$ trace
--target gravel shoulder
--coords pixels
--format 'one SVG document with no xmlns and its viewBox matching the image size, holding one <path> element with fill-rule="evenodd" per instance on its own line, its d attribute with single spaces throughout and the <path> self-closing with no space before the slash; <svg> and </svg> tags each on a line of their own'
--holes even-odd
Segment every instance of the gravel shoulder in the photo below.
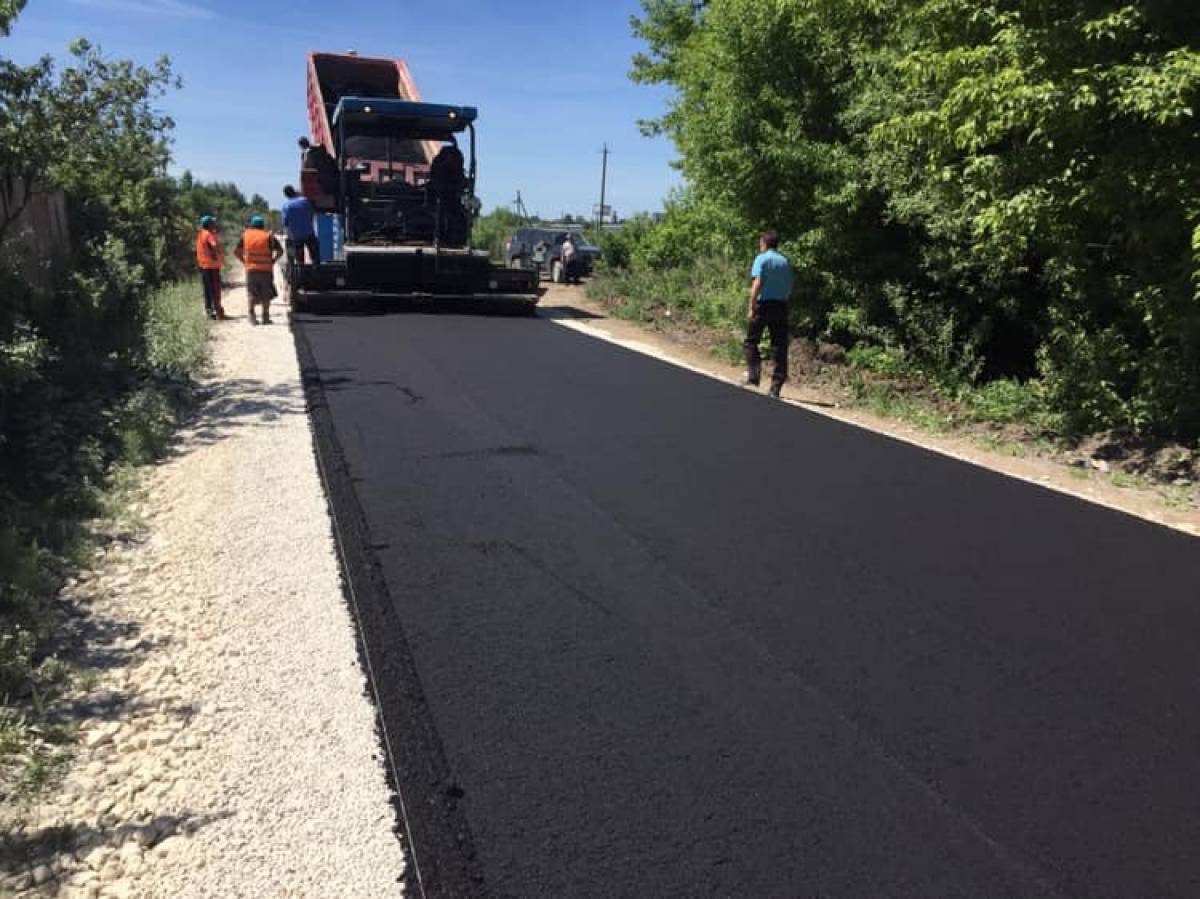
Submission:
<svg viewBox="0 0 1200 899">
<path fill-rule="evenodd" d="M 967 434 L 932 432 L 846 404 L 843 397 L 797 371 L 784 392 L 784 402 L 976 465 L 1196 536 L 1200 536 L 1200 508 L 1190 501 L 1173 506 L 1165 502 L 1161 492 L 1147 486 L 1121 486 L 1104 476 L 1108 464 L 1098 461 L 1099 470 L 1081 469 L 1032 451 L 1018 455 L 992 450 Z M 729 383 L 739 384 L 743 376 L 742 368 L 717 358 L 700 339 L 688 339 L 687 333 L 668 329 L 661 330 L 611 316 L 602 304 L 588 298 L 584 286 L 550 285 L 540 304 L 541 315 L 580 331 Z"/>
<path fill-rule="evenodd" d="M 146 522 L 143 538 L 105 552 L 92 572 L 67 586 L 88 642 L 81 663 L 99 668 L 95 689 L 80 699 L 81 739 L 71 773 L 53 801 L 7 821 L 10 844 L 24 850 L 21 869 L 0 873 L 0 893 L 100 897 L 306 896 L 375 897 L 401 894 L 405 863 L 373 709 L 357 653 L 354 625 L 343 595 L 327 507 L 317 470 L 295 352 L 283 305 L 275 304 L 275 325 L 250 327 L 243 290 L 226 298 L 234 319 L 213 328 L 214 369 L 205 403 L 168 458 L 148 474 L 138 510 Z"/>
</svg>

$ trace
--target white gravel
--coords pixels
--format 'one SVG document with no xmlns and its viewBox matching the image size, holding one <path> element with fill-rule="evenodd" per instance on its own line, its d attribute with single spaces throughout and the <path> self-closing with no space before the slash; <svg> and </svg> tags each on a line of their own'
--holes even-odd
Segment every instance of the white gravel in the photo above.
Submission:
<svg viewBox="0 0 1200 899">
<path fill-rule="evenodd" d="M 400 895 L 404 860 L 386 784 L 376 721 L 356 652 L 351 619 L 342 594 L 327 508 L 318 477 L 295 353 L 284 308 L 275 303 L 275 325 L 254 328 L 242 317 L 214 327 L 215 395 L 181 439 L 177 453 L 150 473 L 141 510 L 148 522 L 147 540 L 109 553 L 93 576 L 72 587 L 109 633 L 99 652 L 116 664 L 102 673 L 93 697 L 117 701 L 117 714 L 85 720 L 76 762 L 63 792 L 29 819 L 25 834 L 34 838 L 56 826 L 72 826 L 78 836 L 33 867 L 0 881 L 0 891 L 95 897 L 380 897 Z M 226 308 L 244 316 L 244 295 L 234 295 Z"/>
</svg>

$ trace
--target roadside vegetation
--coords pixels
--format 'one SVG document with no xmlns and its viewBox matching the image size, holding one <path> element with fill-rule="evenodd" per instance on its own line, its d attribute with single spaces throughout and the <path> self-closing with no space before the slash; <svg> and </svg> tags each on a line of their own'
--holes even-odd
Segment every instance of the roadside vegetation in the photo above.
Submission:
<svg viewBox="0 0 1200 899">
<path fill-rule="evenodd" d="M 633 79 L 675 89 L 665 115 L 642 128 L 675 141 L 686 186 L 668 203 L 661 225 L 642 219 L 604 237 L 604 269 L 591 290 L 620 314 L 706 327 L 724 352 L 734 353 L 744 327 L 746 272 L 761 230 L 777 228 L 799 273 L 793 307 L 793 331 L 846 366 L 848 382 L 862 403 L 882 412 L 926 419 L 936 428 L 966 420 L 1023 430 L 1027 439 L 1082 440 L 1100 433 L 1133 444 L 1191 452 L 1200 438 L 1200 153 L 1200 7 L 1153 1 L 1025 4 L 989 0 L 796 0 L 792 2 L 653 0 L 633 26 L 646 48 L 633 62 Z"/>
<path fill-rule="evenodd" d="M 159 458 L 194 397 L 194 379 L 207 362 L 207 329 L 198 284 L 189 282 L 196 210 L 223 199 L 222 213 L 239 217 L 247 204 L 234 187 L 175 181 L 166 175 L 172 121 L 155 110 L 157 99 L 177 84 L 167 59 L 146 67 L 108 57 L 82 39 L 70 48 L 69 62 L 60 66 L 48 57 L 29 67 L 0 58 L 0 273 L 0 803 L 31 799 L 54 781 L 68 761 L 73 728 L 59 705 L 66 691 L 87 677 L 59 659 L 56 638 L 69 607 L 57 598 L 61 587 L 88 558 L 95 544 L 129 535 L 123 504 L 135 482 L 131 467 Z M 26 205 L 16 183 L 64 195 L 68 231 L 60 244 L 31 251 L 21 214 Z M 6 34 L 22 3 L 0 2 L 0 36 Z"/>
<path fill-rule="evenodd" d="M 211 214 L 217 219 L 227 258 L 230 258 L 243 227 L 253 214 L 262 215 L 272 229 L 279 230 L 279 209 L 271 210 L 267 199 L 256 193 L 247 199 L 238 186 L 230 182 L 205 182 L 196 180 L 190 171 L 185 170 L 174 183 L 176 188 L 177 219 L 182 224 L 177 245 L 185 256 L 182 263 L 183 270 L 189 270 L 192 264 L 193 238 L 196 225 L 202 215 Z"/>
<path fill-rule="evenodd" d="M 488 251 L 493 260 L 503 261 L 506 240 L 518 229 L 527 225 L 520 216 L 505 207 L 497 207 L 490 212 L 476 219 L 472 234 L 472 244 L 479 249 Z"/>
</svg>

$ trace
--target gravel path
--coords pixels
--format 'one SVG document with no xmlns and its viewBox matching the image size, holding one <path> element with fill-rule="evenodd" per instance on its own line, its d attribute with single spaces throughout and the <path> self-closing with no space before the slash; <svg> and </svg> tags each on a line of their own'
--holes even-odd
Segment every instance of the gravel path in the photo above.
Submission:
<svg viewBox="0 0 1200 899">
<path fill-rule="evenodd" d="M 96 635 L 92 648 L 103 669 L 83 729 L 77 761 L 62 793 L 27 822 L 23 839 L 44 847 L 33 866 L 0 882 L 0 891 L 68 896 L 227 897 L 380 897 L 400 894 L 404 860 L 385 777 L 375 717 L 357 657 L 352 621 L 342 594 L 326 504 L 315 464 L 298 368 L 284 308 L 277 306 L 274 326 L 253 328 L 241 317 L 215 328 L 213 394 L 171 458 L 150 473 L 141 512 L 148 522 L 147 540 L 109 552 L 94 575 L 72 586 Z M 226 307 L 244 313 L 244 293 Z"/>
</svg>

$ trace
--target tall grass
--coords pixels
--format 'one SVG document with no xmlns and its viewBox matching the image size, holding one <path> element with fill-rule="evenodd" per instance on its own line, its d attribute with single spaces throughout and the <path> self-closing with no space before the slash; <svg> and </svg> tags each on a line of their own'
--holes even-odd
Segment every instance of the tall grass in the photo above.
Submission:
<svg viewBox="0 0 1200 899">
<path fill-rule="evenodd" d="M 602 269 L 588 287 L 588 295 L 609 304 L 616 315 L 633 320 L 655 322 L 662 318 L 667 310 L 676 311 L 700 325 L 725 331 L 732 330 L 739 333 L 744 330 L 748 282 L 741 267 L 726 259 L 697 259 L 695 264 L 687 267 Z"/>
<path fill-rule="evenodd" d="M 202 300 L 202 287 L 197 279 L 170 285 L 151 295 L 146 305 L 144 320 L 146 350 L 149 364 L 156 371 L 184 378 L 199 375 L 207 364 L 209 359 L 207 340 L 208 328 Z"/>
</svg>

